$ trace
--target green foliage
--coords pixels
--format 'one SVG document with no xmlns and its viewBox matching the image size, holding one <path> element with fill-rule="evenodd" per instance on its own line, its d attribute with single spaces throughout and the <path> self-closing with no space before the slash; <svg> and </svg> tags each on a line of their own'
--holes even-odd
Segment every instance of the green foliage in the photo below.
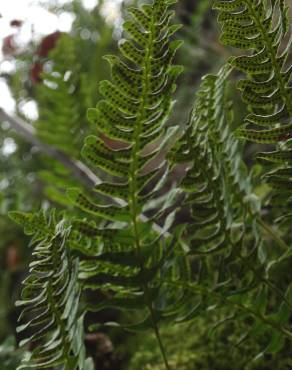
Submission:
<svg viewBox="0 0 292 370">
<path fill-rule="evenodd" d="M 3 370 L 15 370 L 20 362 L 23 355 L 22 351 L 16 348 L 16 345 L 14 337 L 8 337 L 0 346 L 0 357 L 1 365 Z"/>
<path fill-rule="evenodd" d="M 41 73 L 42 82 L 37 85 L 36 90 L 36 94 L 39 106 L 39 118 L 35 123 L 37 135 L 41 140 L 57 149 L 74 160 L 78 160 L 80 156 L 80 151 L 86 130 L 84 126 L 85 121 L 83 117 L 87 114 L 84 108 L 87 98 L 87 93 L 79 66 L 78 61 L 78 57 L 74 40 L 71 36 L 64 34 L 59 38 L 55 47 L 49 54 L 46 64 L 50 69 L 50 71 Z M 68 187 L 76 186 L 77 182 L 71 175 L 70 171 L 61 164 L 55 160 L 46 159 L 45 169 L 40 170 L 39 175 L 46 185 L 45 192 L 49 199 L 64 206 L 69 205 L 64 195 L 65 191 Z"/>
<path fill-rule="evenodd" d="M 240 346 L 226 345 L 226 338 L 232 343 L 237 342 L 237 337 L 241 336 L 241 331 L 246 326 L 241 322 L 237 322 L 229 326 L 222 326 L 217 330 L 215 338 L 210 329 L 219 318 L 214 313 L 208 315 L 208 317 L 197 317 L 195 321 L 190 324 L 177 326 L 167 326 L 162 329 L 162 333 L 166 346 L 169 351 L 169 361 L 173 369 L 182 370 L 198 370 L 202 369 L 231 370 L 270 370 L 279 369 L 288 370 L 291 365 L 291 360 L 290 356 L 285 356 L 285 351 L 279 352 L 278 356 L 270 356 L 253 362 L 248 359 L 256 356 L 260 349 L 264 341 L 263 336 L 256 341 L 243 341 Z M 130 341 L 128 345 L 133 349 L 133 355 L 126 367 L 129 370 L 163 370 L 164 366 L 160 359 L 155 337 L 152 333 L 148 333 L 138 340 Z M 289 352 L 289 343 L 285 350 Z"/>
<path fill-rule="evenodd" d="M 154 279 L 177 244 L 176 236 L 170 236 L 163 241 L 161 239 L 171 225 L 174 217 L 168 210 L 172 204 L 173 190 L 166 199 L 155 200 L 164 183 L 169 168 L 164 159 L 157 164 L 157 157 L 175 130 L 166 128 L 166 121 L 172 107 L 172 94 L 175 88 L 174 82 L 181 71 L 180 67 L 172 65 L 172 61 L 180 42 L 169 40 L 178 27 L 168 25 L 174 13 L 168 9 L 173 2 L 163 1 L 156 1 L 151 5 L 143 6 L 141 10 L 135 8 L 129 9 L 133 19 L 124 23 L 124 28 L 131 40 L 121 40 L 119 47 L 124 59 L 113 56 L 106 56 L 112 67 L 112 82 L 104 81 L 100 82 L 100 91 L 104 98 L 98 104 L 96 109 L 90 109 L 88 114 L 89 120 L 96 124 L 100 137 L 91 136 L 87 138 L 83 150 L 83 157 L 97 168 L 103 170 L 106 178 L 114 177 L 116 182 L 104 182 L 93 188 L 94 192 L 110 197 L 109 202 L 102 204 L 96 203 L 78 190 L 72 189 L 68 192 L 69 196 L 83 211 L 108 221 L 107 228 L 99 229 L 82 222 L 76 224 L 81 232 L 89 236 L 102 236 L 105 245 L 103 254 L 94 258 L 88 265 L 86 261 L 81 262 L 85 272 L 81 275 L 87 288 L 93 289 L 106 287 L 116 292 L 115 296 L 107 303 L 101 303 L 95 310 L 107 307 L 131 309 L 148 307 L 148 312 L 142 322 L 129 326 L 129 330 L 138 330 L 156 325 L 157 320 L 167 314 L 158 302 L 162 298 L 159 283 Z M 168 213 L 165 223 L 159 231 L 152 231 L 154 220 Z M 141 213 L 151 209 L 151 219 L 143 219 Z M 109 143 L 107 139 L 120 140 Z"/>
<path fill-rule="evenodd" d="M 191 239 L 191 252 L 206 254 L 217 251 L 224 247 L 237 244 L 243 235 L 247 224 L 251 221 L 249 215 L 253 218 L 259 208 L 259 202 L 253 194 L 250 179 L 247 175 L 247 171 L 241 159 L 239 145 L 232 135 L 231 128 L 232 109 L 227 96 L 227 80 L 231 71 L 231 67 L 225 66 L 218 74 L 205 76 L 196 98 L 195 106 L 192 112 L 184 134 L 172 156 L 175 163 L 185 163 L 192 162 L 180 186 L 187 192 L 185 202 L 190 205 L 190 210 L 194 223 L 187 225 L 187 231 Z"/>
<path fill-rule="evenodd" d="M 82 132 L 83 120 L 81 116 L 82 96 L 79 89 L 81 89 L 76 80 L 79 74 L 78 68 L 76 68 L 77 63 L 73 40 L 69 35 L 63 34 L 59 39 L 56 46 L 49 55 L 49 60 L 51 71 L 42 74 L 43 82 L 37 86 L 37 92 L 39 107 L 39 118 L 35 125 L 36 127 L 38 136 L 45 142 L 52 145 L 67 154 L 74 158 L 78 158 L 81 145 L 83 138 L 80 132 Z"/>
<path fill-rule="evenodd" d="M 130 332 L 142 333 L 152 331 L 144 340 L 145 346 L 152 346 L 152 334 L 157 342 L 161 358 L 155 350 L 144 348 L 131 359 L 129 369 L 157 369 L 236 368 L 225 359 L 225 346 L 234 346 L 236 350 L 232 357 L 238 369 L 256 369 L 259 363 L 266 365 L 265 356 L 276 357 L 288 348 L 292 338 L 291 318 L 292 300 L 292 286 L 288 274 L 291 263 L 291 236 L 279 234 L 275 222 L 271 227 L 263 218 L 273 219 L 273 211 L 269 212 L 265 198 L 259 189 L 256 168 L 248 169 L 243 160 L 244 150 L 237 138 L 247 138 L 261 144 L 276 144 L 276 152 L 260 153 L 259 158 L 284 165 L 267 175 L 270 183 L 285 191 L 281 197 L 291 197 L 290 143 L 291 129 L 288 121 L 291 114 L 290 71 L 287 67 L 289 52 L 287 7 L 284 1 L 239 0 L 214 2 L 223 30 L 221 41 L 225 44 L 248 51 L 248 55 L 234 57 L 216 74 L 205 76 L 196 94 L 196 99 L 187 124 L 178 138 L 179 127 L 167 125 L 173 106 L 176 81 L 183 69 L 173 63 L 181 42 L 173 39 L 179 26 L 170 24 L 175 13 L 170 9 L 176 0 L 154 0 L 152 4 L 129 9 L 131 17 L 123 24 L 128 38 L 119 42 L 120 57 L 109 55 L 105 57 L 111 68 L 111 81 L 106 80 L 99 82 L 99 92 L 102 97 L 95 108 L 88 109 L 88 118 L 96 135 L 87 136 L 81 155 L 101 177 L 101 182 L 89 190 L 68 187 L 68 197 L 77 207 L 84 218 L 60 216 L 57 222 L 53 211 L 48 218 L 43 212 L 35 214 L 11 213 L 11 217 L 23 226 L 35 246 L 29 275 L 25 282 L 20 306 L 25 306 L 22 316 L 27 320 L 18 331 L 32 331 L 26 341 L 36 342 L 36 347 L 19 368 L 41 368 L 61 366 L 65 369 L 91 369 L 91 362 L 85 359 L 83 344 L 83 317 L 88 312 L 98 313 L 98 321 L 90 329 L 103 326 L 120 327 Z M 40 137 L 74 158 L 78 158 L 76 139 L 81 112 L 71 91 L 71 84 L 78 86 L 78 76 L 66 72 L 76 63 L 71 40 L 63 37 L 51 57 L 55 61 L 54 72 L 44 77 L 48 82 L 39 88 L 45 106 L 37 126 Z M 263 130 L 237 127 L 239 120 L 233 107 L 229 83 L 236 69 L 247 77 L 239 82 L 243 103 L 250 109 L 245 125 L 265 126 Z M 212 356 L 197 350 L 202 338 L 206 350 L 206 331 L 212 341 Z M 168 185 L 175 168 L 184 168 L 184 173 L 175 186 Z M 65 172 L 64 182 L 55 176 L 53 180 L 63 188 L 68 186 Z M 104 312 L 115 312 L 114 319 L 102 319 Z M 56 115 L 59 120 L 57 131 L 50 124 Z M 90 302 L 91 290 L 98 297 L 98 301 Z M 182 342 L 178 346 L 175 338 L 169 339 L 169 331 Z M 289 363 L 282 359 L 276 363 L 285 368 Z M 161 327 L 167 343 L 166 350 L 160 332 Z M 64 60 L 63 49 L 67 50 L 68 59 Z M 190 341 L 181 341 L 185 333 Z M 244 358 L 240 356 L 240 348 L 244 348 Z M 172 146 L 173 136 L 178 141 Z M 62 141 L 68 132 L 68 141 Z M 196 330 L 197 323 L 203 331 Z M 78 305 L 84 299 L 85 305 Z"/>
<path fill-rule="evenodd" d="M 278 166 L 266 175 L 266 181 L 281 192 L 280 196 L 283 202 L 283 195 L 291 186 L 291 172 L 289 160 L 291 131 L 291 121 L 292 105 L 290 79 L 291 81 L 291 69 L 287 63 L 289 57 L 291 41 L 292 41 L 288 17 L 288 7 L 283 0 L 269 2 L 263 1 L 256 2 L 248 0 L 236 0 L 231 2 L 218 1 L 214 4 L 214 8 L 220 10 L 219 21 L 222 25 L 223 32 L 221 38 L 222 43 L 238 48 L 251 51 L 248 55 L 232 58 L 230 62 L 234 67 L 245 74 L 247 78 L 238 82 L 238 87 L 242 92 L 242 99 L 249 106 L 251 113 L 245 118 L 245 125 L 260 126 L 261 130 L 252 128 L 238 128 L 237 137 L 263 144 L 276 144 L 276 151 L 259 153 L 258 158 L 275 164 Z M 284 199 L 289 195 L 289 190 Z"/>
<path fill-rule="evenodd" d="M 16 329 L 19 333 L 25 332 L 29 335 L 19 345 L 35 344 L 35 349 L 24 358 L 18 369 L 39 368 L 46 368 L 63 364 L 62 368 L 72 370 L 80 366 L 85 369 L 82 338 L 81 334 L 83 318 L 78 315 L 78 303 L 80 295 L 80 290 L 77 283 L 78 261 L 70 256 L 70 252 L 67 245 L 70 230 L 63 220 L 57 223 L 54 212 L 48 218 L 42 213 L 36 216 L 14 213 L 10 215 L 17 221 L 25 225 L 26 233 L 36 233 L 34 242 L 36 243 L 33 254 L 34 258 L 30 265 L 30 275 L 23 281 L 22 299 L 16 302 L 16 307 L 23 307 L 20 319 L 27 321 Z"/>
<path fill-rule="evenodd" d="M 226 318 L 220 321 L 244 320 L 248 317 L 256 319 L 250 332 L 256 331 L 257 335 L 267 331 L 269 325 L 275 329 L 266 351 L 275 351 L 274 344 L 282 338 L 282 319 L 287 315 L 285 321 L 288 335 L 290 298 L 285 299 L 285 293 L 277 291 L 270 276 L 269 265 L 265 265 L 266 259 L 264 252 L 266 248 L 261 237 L 260 229 L 261 221 L 259 214 L 261 204 L 252 191 L 252 184 L 240 156 L 238 141 L 231 134 L 229 117 L 231 113 L 226 94 L 226 82 L 231 68 L 226 66 L 216 76 L 212 75 L 206 76 L 198 93 L 194 109 L 184 135 L 171 156 L 176 163 L 190 163 L 186 175 L 181 184 L 182 188 L 186 191 L 185 203 L 189 205 L 192 222 L 187 224 L 186 231 L 189 241 L 190 255 L 196 256 L 191 265 L 193 271 L 197 271 L 197 285 L 191 287 L 198 295 L 202 294 L 199 306 L 206 305 L 206 311 L 215 303 L 218 310 L 230 305 Z M 269 263 L 277 265 L 280 254 L 276 254 L 274 258 L 270 255 Z M 265 314 L 265 318 L 257 314 L 258 306 Z M 277 310 L 279 303 L 283 305 L 284 314 Z M 288 288 L 286 297 L 290 297 L 290 288 Z M 274 310 L 279 312 L 275 321 Z M 274 299 L 279 302 L 274 306 Z M 209 299 L 204 299 L 207 293 Z M 279 344 L 278 351 L 283 344 Z"/>
</svg>

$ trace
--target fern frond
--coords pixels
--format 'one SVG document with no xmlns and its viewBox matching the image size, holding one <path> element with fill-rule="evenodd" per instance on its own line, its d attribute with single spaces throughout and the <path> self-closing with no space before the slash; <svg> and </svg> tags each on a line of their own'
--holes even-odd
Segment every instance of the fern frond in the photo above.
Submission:
<svg viewBox="0 0 292 370">
<path fill-rule="evenodd" d="M 62 34 L 53 50 L 49 54 L 48 59 L 43 61 L 44 65 L 49 64 L 50 70 L 42 73 L 42 82 L 36 86 L 36 98 L 38 103 L 39 117 L 35 124 L 37 136 L 44 142 L 68 156 L 73 160 L 78 160 L 80 157 L 80 152 L 85 134 L 85 121 L 83 117 L 86 115 L 85 105 L 87 100 L 84 89 L 76 48 L 75 41 L 72 37 L 66 34 Z M 45 187 L 44 191 L 49 199 L 64 206 L 68 206 L 70 203 L 65 195 L 65 189 L 78 185 L 77 179 L 72 178 L 70 170 L 56 160 L 46 158 L 43 169 L 38 173 L 41 180 L 45 183 Z"/>
<path fill-rule="evenodd" d="M 158 154 L 161 148 L 158 144 L 153 150 L 149 145 L 168 135 L 168 131 L 165 126 L 172 104 L 171 96 L 175 87 L 174 83 L 176 78 L 181 71 L 180 67 L 172 66 L 172 59 L 181 42 L 169 40 L 176 28 L 168 26 L 170 18 L 174 15 L 168 8 L 171 2 L 163 1 L 155 1 L 153 6 L 144 6 L 143 10 L 131 9 L 133 20 L 125 23 L 124 28 L 132 39 L 121 41 L 119 47 L 123 56 L 123 60 L 113 56 L 106 57 L 112 67 L 112 82 L 104 81 L 100 83 L 100 90 L 105 99 L 98 103 L 97 108 L 88 110 L 89 120 L 96 124 L 98 132 L 105 136 L 87 138 L 83 151 L 84 158 L 110 176 L 118 177 L 118 181 L 113 183 L 106 183 L 96 186 L 95 191 L 122 200 L 126 205 L 118 209 L 114 207 L 107 208 L 97 205 L 90 205 L 82 196 L 78 197 L 78 193 L 70 192 L 71 197 L 84 209 L 113 220 L 121 220 L 120 213 L 131 213 L 131 218 L 137 217 L 141 211 L 141 199 L 150 199 L 152 194 L 141 195 L 147 184 L 151 179 L 155 180 L 158 169 L 148 170 L 149 164 Z M 104 137 L 120 141 L 119 148 L 113 149 Z"/>
<path fill-rule="evenodd" d="M 211 253 L 231 243 L 235 243 L 241 238 L 246 220 L 251 214 L 255 215 L 259 205 L 257 199 L 252 193 L 251 183 L 244 165 L 240 158 L 240 151 L 238 142 L 234 139 L 229 126 L 230 104 L 226 95 L 228 77 L 231 71 L 230 66 L 224 66 L 217 75 L 206 75 L 198 92 L 194 108 L 184 135 L 180 140 L 172 155 L 172 160 L 176 163 L 189 163 L 187 173 L 180 186 L 187 192 L 185 200 L 189 206 L 193 223 L 187 226 L 187 230 L 192 239 L 191 244 L 194 253 Z"/>
<path fill-rule="evenodd" d="M 248 128 L 244 127 L 237 130 L 237 137 L 263 144 L 275 144 L 281 154 L 279 160 L 283 167 L 271 175 L 267 174 L 267 182 L 282 189 L 291 187 L 291 176 L 287 173 L 283 173 L 282 168 L 290 167 L 289 162 L 284 159 L 286 153 L 289 149 L 292 132 L 291 116 L 292 112 L 291 85 L 291 69 L 289 64 L 290 48 L 292 40 L 288 17 L 288 7 L 284 0 L 270 2 L 261 0 L 257 1 L 247 0 L 236 0 L 232 1 L 215 1 L 214 8 L 220 11 L 219 18 L 223 31 L 221 40 L 224 44 L 251 51 L 246 55 L 232 58 L 230 64 L 245 74 L 247 78 L 239 82 L 238 86 L 242 93 L 242 99 L 250 108 L 252 113 L 247 116 L 245 124 L 255 126 L 255 128 Z M 258 157 L 263 160 L 268 161 L 273 158 L 273 152 L 268 153 L 260 153 Z"/>
<path fill-rule="evenodd" d="M 17 328 L 18 333 L 26 333 L 27 339 L 23 340 L 20 345 L 30 344 L 35 348 L 23 360 L 18 369 L 44 369 L 54 366 L 62 366 L 62 369 L 72 370 L 77 368 L 90 369 L 90 360 L 85 360 L 83 344 L 83 317 L 79 317 L 78 306 L 80 291 L 77 281 L 78 269 L 78 260 L 71 257 L 69 250 L 67 246 L 70 230 L 64 221 L 57 222 L 54 213 L 47 220 L 43 213 L 41 219 L 46 221 L 46 227 L 42 228 L 47 231 L 35 238 L 36 245 L 33 252 L 34 258 L 30 265 L 30 271 L 28 277 L 23 281 L 22 299 L 16 302 L 16 307 L 23 307 L 19 320 L 26 322 Z M 36 216 L 15 214 L 12 218 L 24 221 L 27 231 L 31 232 L 36 231 Z"/>
<path fill-rule="evenodd" d="M 49 54 L 49 60 L 51 64 L 51 71 L 42 73 L 43 82 L 36 86 L 36 95 L 38 100 L 39 110 L 39 118 L 35 124 L 37 135 L 45 142 L 74 158 L 78 158 L 83 139 L 81 134 L 83 122 L 81 115 L 82 113 L 80 100 L 81 96 L 78 96 L 78 81 L 76 77 L 78 74 L 78 62 L 76 58 L 73 39 L 69 36 L 64 34 L 59 39 L 56 46 Z"/>
<path fill-rule="evenodd" d="M 175 82 L 182 69 L 178 66 L 173 65 L 174 55 L 182 42 L 170 40 L 179 27 L 169 24 L 174 14 L 170 7 L 176 1 L 156 0 L 150 5 L 143 5 L 140 9 L 130 8 L 131 19 L 124 23 L 124 29 L 130 39 L 120 41 L 119 46 L 122 57 L 109 56 L 105 57 L 111 66 L 112 81 L 102 81 L 99 86 L 100 92 L 105 98 L 98 103 L 96 108 L 88 110 L 88 118 L 96 126 L 99 136 L 91 136 L 86 139 L 82 156 L 97 170 L 101 170 L 105 181 L 93 189 L 95 193 L 106 195 L 109 200 L 101 203 L 75 189 L 69 189 L 68 194 L 70 199 L 85 212 L 109 223 L 103 230 L 79 222 L 80 232 L 101 236 L 105 247 L 99 256 L 91 257 L 96 259 L 95 263 L 83 260 L 84 271 L 81 275 L 86 287 L 94 289 L 111 287 L 116 294 L 109 304 L 119 309 L 123 296 L 127 291 L 127 299 L 124 299 L 124 306 L 133 299 L 137 306 L 148 308 L 148 313 L 142 323 L 125 326 L 132 330 L 139 330 L 154 327 L 157 334 L 157 321 L 164 316 L 163 310 L 159 308 L 159 285 L 154 279 L 161 270 L 170 254 L 174 253 L 178 243 L 175 236 L 169 236 L 166 241 L 161 240 L 174 221 L 173 212 L 169 211 L 178 190 L 172 190 L 165 198 L 157 198 L 167 177 L 168 167 L 166 160 L 159 155 L 176 130 L 165 127 L 173 105 L 172 96 L 176 87 Z M 159 232 L 153 232 L 153 220 L 166 219 Z M 146 210 L 151 213 L 151 218 L 145 221 L 143 214 Z"/>
<path fill-rule="evenodd" d="M 181 185 L 185 192 L 185 203 L 189 208 L 191 220 L 186 227 L 186 236 L 188 240 L 191 255 L 200 256 L 199 261 L 203 265 L 202 270 L 207 269 L 209 273 L 201 272 L 200 279 L 206 278 L 206 284 L 210 283 L 210 275 L 216 270 L 216 284 L 226 284 L 233 274 L 231 288 L 241 290 L 243 286 L 247 287 L 247 280 L 243 277 L 249 274 L 249 269 L 244 269 L 240 271 L 241 276 L 237 276 L 236 265 L 242 265 L 241 254 L 246 254 L 248 259 L 256 254 L 261 242 L 256 221 L 259 208 L 259 202 L 252 192 L 251 182 L 240 156 L 239 144 L 231 132 L 229 119 L 230 113 L 230 106 L 227 95 L 228 78 L 232 69 L 228 66 L 224 66 L 217 75 L 207 75 L 203 80 L 196 97 L 195 105 L 189 120 L 185 133 L 172 153 L 171 158 L 174 163 L 184 163 L 189 166 Z M 249 234 L 252 247 L 244 245 Z"/>
</svg>

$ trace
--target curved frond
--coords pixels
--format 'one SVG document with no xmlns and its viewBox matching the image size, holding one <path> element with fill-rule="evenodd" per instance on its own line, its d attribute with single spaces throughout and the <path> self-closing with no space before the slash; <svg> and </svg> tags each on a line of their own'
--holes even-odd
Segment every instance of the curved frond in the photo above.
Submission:
<svg viewBox="0 0 292 370">
<path fill-rule="evenodd" d="M 226 93 L 228 80 L 231 70 L 230 66 L 224 66 L 217 75 L 209 75 L 205 76 L 196 97 L 195 105 L 185 132 L 171 156 L 174 163 L 189 163 L 187 173 L 180 186 L 186 191 L 185 201 L 189 205 L 193 223 L 187 226 L 188 233 L 193 240 L 191 241 L 192 249 L 195 254 L 202 254 L 214 252 L 231 244 L 236 244 L 244 232 L 245 223 L 251 214 L 256 215 L 259 206 L 258 201 L 252 192 L 251 182 L 240 156 L 239 142 L 233 137 L 230 128 L 231 107 Z"/>
<path fill-rule="evenodd" d="M 76 59 L 76 52 L 74 49 L 74 42 L 69 35 L 63 34 L 59 38 L 55 47 L 49 54 L 49 61 L 51 64 L 51 71 L 42 73 L 43 82 L 36 86 L 36 94 L 38 99 L 39 109 L 39 118 L 35 124 L 38 137 L 47 143 L 74 158 L 78 158 L 82 142 L 82 135 L 80 135 L 84 124 L 81 115 L 81 110 L 80 94 L 77 90 L 80 83 L 77 78 L 78 74 L 78 62 Z"/>
<path fill-rule="evenodd" d="M 36 97 L 38 104 L 39 117 L 34 124 L 37 136 L 45 143 L 58 150 L 61 156 L 64 154 L 69 157 L 72 161 L 79 159 L 83 141 L 86 130 L 84 117 L 86 113 L 84 106 L 86 103 L 86 96 L 82 78 L 83 76 L 81 72 L 74 38 L 66 34 L 61 34 L 57 41 L 56 45 L 50 53 L 47 59 L 42 61 L 44 71 L 47 62 L 51 69 L 41 74 L 42 80 L 36 85 L 35 89 Z M 46 157 L 44 163 L 44 168 L 38 172 L 40 178 L 45 183 L 45 187 L 44 191 L 49 199 L 64 206 L 68 206 L 70 203 L 64 194 L 66 188 L 75 186 L 79 184 L 71 173 L 72 172 L 59 162 L 50 158 Z"/>
</svg>

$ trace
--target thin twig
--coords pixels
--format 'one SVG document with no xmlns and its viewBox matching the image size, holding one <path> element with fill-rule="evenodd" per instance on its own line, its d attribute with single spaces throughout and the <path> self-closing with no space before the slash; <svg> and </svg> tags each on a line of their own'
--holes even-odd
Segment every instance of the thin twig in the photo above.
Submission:
<svg viewBox="0 0 292 370">
<path fill-rule="evenodd" d="M 101 181 L 92 171 L 81 162 L 77 160 L 72 159 L 62 152 L 55 148 L 41 141 L 37 136 L 34 127 L 18 117 L 12 116 L 0 108 L 0 120 L 8 122 L 13 129 L 27 141 L 38 148 L 42 152 L 55 159 L 69 169 L 75 177 L 88 187 L 92 187 L 100 183 Z"/>
</svg>

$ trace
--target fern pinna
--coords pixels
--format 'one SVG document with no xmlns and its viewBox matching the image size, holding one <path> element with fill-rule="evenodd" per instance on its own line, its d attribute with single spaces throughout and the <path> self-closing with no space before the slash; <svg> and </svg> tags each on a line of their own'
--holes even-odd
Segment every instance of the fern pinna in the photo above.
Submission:
<svg viewBox="0 0 292 370">
<path fill-rule="evenodd" d="M 68 244 L 70 229 L 64 220 L 57 222 L 54 211 L 47 217 L 42 211 L 37 214 L 24 214 L 12 211 L 11 217 L 17 222 L 24 226 L 26 233 L 33 235 L 32 244 L 34 248 L 33 254 L 34 258 L 30 265 L 30 273 L 23 283 L 22 300 L 16 302 L 16 306 L 23 307 L 19 320 L 27 319 L 25 323 L 17 328 L 19 333 L 26 332 L 29 338 L 23 340 L 20 345 L 30 343 L 34 348 L 23 360 L 18 369 L 46 369 L 53 366 L 61 366 L 65 370 L 77 369 L 78 365 L 81 369 L 92 369 L 90 360 L 85 360 L 85 355 L 82 338 L 83 326 L 83 317 L 79 315 L 78 304 L 81 292 L 77 283 L 78 267 L 78 260 L 71 256 Z"/>
<path fill-rule="evenodd" d="M 291 69 L 288 64 L 291 42 L 292 40 L 288 17 L 288 9 L 284 0 L 272 1 L 233 0 L 235 1 L 215 1 L 214 8 L 220 10 L 219 19 L 223 32 L 221 38 L 223 43 L 234 47 L 252 51 L 249 55 L 234 57 L 230 62 L 234 67 L 247 75 L 246 79 L 240 81 L 238 86 L 242 93 L 242 99 L 250 108 L 251 112 L 246 118 L 246 125 L 261 126 L 261 130 L 250 128 L 240 128 L 236 131 L 238 137 L 246 139 L 263 144 L 276 144 L 276 151 L 259 153 L 258 158 L 262 160 L 282 165 L 266 175 L 267 182 L 280 191 L 279 196 L 283 203 L 283 192 L 285 202 L 290 193 L 288 189 L 291 187 L 291 164 L 290 141 L 292 133 L 291 118 L 292 110 L 291 87 Z"/>
<path fill-rule="evenodd" d="M 173 237 L 163 241 L 161 239 L 171 225 L 173 218 L 172 212 L 168 214 L 165 224 L 159 232 L 153 232 L 153 220 L 157 220 L 164 215 L 172 204 L 173 192 L 166 198 L 153 202 L 166 179 L 168 168 L 166 161 L 158 158 L 162 149 L 167 143 L 174 130 L 165 126 L 173 105 L 172 96 L 175 89 L 175 80 L 183 69 L 172 64 L 176 51 L 180 45 L 181 41 L 170 41 L 179 26 L 169 24 L 174 14 L 169 8 L 175 1 L 155 0 L 152 5 L 143 5 L 140 9 L 130 8 L 132 19 L 124 23 L 124 29 L 131 39 L 120 41 L 119 46 L 122 57 L 106 56 L 111 66 L 112 81 L 102 81 L 99 86 L 104 99 L 99 102 L 96 108 L 89 110 L 88 118 L 96 127 L 99 136 L 91 136 L 87 138 L 82 152 L 85 159 L 97 169 L 102 170 L 107 181 L 97 185 L 93 190 L 97 193 L 107 196 L 109 200 L 104 203 L 98 203 L 76 189 L 70 189 L 68 193 L 71 200 L 84 211 L 96 217 L 108 221 L 107 228 L 100 229 L 85 222 L 76 222 L 75 226 L 82 232 L 91 236 L 102 237 L 105 245 L 104 254 L 95 258 L 97 262 L 82 260 L 83 271 L 80 276 L 87 288 L 111 289 L 115 291 L 114 298 L 107 303 L 112 307 L 130 309 L 148 307 L 148 313 L 142 323 L 128 326 L 128 330 L 141 330 L 142 328 L 153 327 L 157 336 L 167 368 L 168 364 L 162 346 L 157 326 L 158 320 L 162 318 L 164 307 L 159 307 L 159 284 L 154 280 L 157 273 L 163 266 L 167 257 L 176 243 Z M 147 221 L 141 216 L 144 211 L 149 211 L 151 215 Z M 104 303 L 92 310 L 104 307 L 108 304 Z M 121 265 L 113 269 L 111 265 Z"/>
</svg>

